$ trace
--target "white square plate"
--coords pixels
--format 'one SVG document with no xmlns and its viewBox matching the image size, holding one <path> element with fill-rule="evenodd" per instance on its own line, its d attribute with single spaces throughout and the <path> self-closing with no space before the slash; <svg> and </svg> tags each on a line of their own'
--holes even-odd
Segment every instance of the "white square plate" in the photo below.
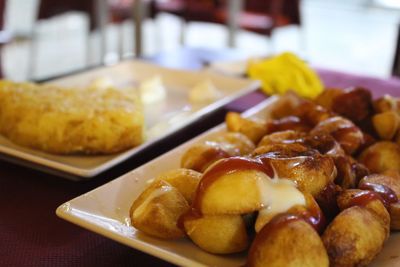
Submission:
<svg viewBox="0 0 400 267">
<path fill-rule="evenodd" d="M 100 68 L 48 82 L 67 87 L 81 87 L 86 86 L 96 79 L 103 77 L 111 79 L 116 87 L 135 87 L 142 82 L 158 75 L 167 91 L 167 98 L 153 105 L 146 105 L 144 109 L 148 139 L 141 145 L 121 153 L 111 155 L 93 156 L 75 155 L 69 156 L 55 155 L 19 146 L 0 136 L 0 158 L 20 164 L 45 171 L 67 178 L 80 180 L 92 177 L 118 164 L 171 134 L 197 120 L 220 107 L 258 88 L 259 83 L 245 79 L 233 78 L 223 76 L 204 71 L 195 72 L 170 69 L 137 60 L 123 62 L 113 66 Z M 188 93 L 196 84 L 209 79 L 222 94 L 222 98 L 211 104 L 207 105 L 189 106 Z"/>
<path fill-rule="evenodd" d="M 148 181 L 164 171 L 179 167 L 181 155 L 194 143 L 225 130 L 225 125 L 220 125 L 189 141 L 161 156 L 134 170 L 94 190 L 61 205 L 56 211 L 57 215 L 64 219 L 97 233 L 136 249 L 181 266 L 207 266 L 234 267 L 243 266 L 246 258 L 245 253 L 225 256 L 214 255 L 203 251 L 187 239 L 183 239 L 175 241 L 166 241 L 150 237 L 138 231 L 130 225 L 129 212 L 130 205 L 144 189 L 148 185 Z M 400 266 L 400 233 L 392 233 L 383 250 L 371 266 Z M 277 101 L 277 97 L 272 97 L 244 113 L 247 116 L 265 118 L 272 104 Z"/>
</svg>

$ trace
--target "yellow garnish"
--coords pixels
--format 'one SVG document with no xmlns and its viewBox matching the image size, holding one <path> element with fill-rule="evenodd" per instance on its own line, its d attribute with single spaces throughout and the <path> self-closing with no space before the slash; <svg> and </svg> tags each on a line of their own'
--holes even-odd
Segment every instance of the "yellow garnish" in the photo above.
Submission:
<svg viewBox="0 0 400 267">
<path fill-rule="evenodd" d="M 286 52 L 277 56 L 259 61 L 250 61 L 248 66 L 247 73 L 250 78 L 260 80 L 262 83 L 262 90 L 267 94 L 282 94 L 289 90 L 293 90 L 301 96 L 308 98 L 314 98 L 323 91 L 323 85 L 317 74 L 303 61 L 291 52 Z"/>
</svg>

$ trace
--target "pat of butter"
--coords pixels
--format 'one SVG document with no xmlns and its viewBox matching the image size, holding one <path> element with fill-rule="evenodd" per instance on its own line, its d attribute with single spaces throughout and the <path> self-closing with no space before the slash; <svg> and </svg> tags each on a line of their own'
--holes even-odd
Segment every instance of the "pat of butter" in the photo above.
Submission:
<svg viewBox="0 0 400 267">
<path fill-rule="evenodd" d="M 139 90 L 142 102 L 146 104 L 150 103 L 154 103 L 162 100 L 165 99 L 166 95 L 166 90 L 163 84 L 162 80 L 160 76 L 153 76 L 153 77 L 142 82 L 139 87 Z"/>
<path fill-rule="evenodd" d="M 189 92 L 189 101 L 194 104 L 208 104 L 213 102 L 222 96 L 222 94 L 214 85 L 210 80 L 205 80 L 194 86 Z"/>
<path fill-rule="evenodd" d="M 292 180 L 279 178 L 267 178 L 258 180 L 258 185 L 262 199 L 262 204 L 263 202 L 265 209 L 260 210 L 255 224 L 255 228 L 256 232 L 259 232 L 265 224 L 269 222 L 275 215 L 285 212 L 294 206 L 299 205 L 306 206 L 306 201 L 304 195 L 297 189 L 296 185 Z"/>
</svg>

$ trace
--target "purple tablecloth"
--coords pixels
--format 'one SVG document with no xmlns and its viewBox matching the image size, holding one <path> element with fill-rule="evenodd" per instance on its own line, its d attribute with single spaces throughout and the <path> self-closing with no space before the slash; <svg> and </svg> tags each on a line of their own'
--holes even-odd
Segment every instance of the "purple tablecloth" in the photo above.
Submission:
<svg viewBox="0 0 400 267">
<path fill-rule="evenodd" d="M 54 212 L 58 205 L 99 186 L 142 164 L 146 161 L 192 137 L 223 120 L 224 111 L 212 115 L 204 121 L 170 138 L 167 142 L 148 151 L 139 159 L 131 159 L 103 175 L 87 182 L 72 182 L 5 162 L 0 162 L 0 266 L 7 266 L 104 266 L 169 266 L 170 264 L 147 255 L 128 247 L 124 246 L 57 218 Z M 345 87 L 355 85 L 370 88 L 375 96 L 389 93 L 400 96 L 400 79 L 383 80 L 320 69 L 318 71 L 326 85 L 332 87 Z M 239 111 L 246 109 L 261 101 L 265 98 L 260 92 L 254 92 L 229 105 L 229 107 Z"/>
</svg>

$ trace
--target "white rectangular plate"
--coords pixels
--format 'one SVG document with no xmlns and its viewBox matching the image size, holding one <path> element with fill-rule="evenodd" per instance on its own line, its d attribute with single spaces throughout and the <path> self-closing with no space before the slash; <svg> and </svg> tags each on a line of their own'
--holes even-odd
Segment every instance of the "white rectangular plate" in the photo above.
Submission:
<svg viewBox="0 0 400 267">
<path fill-rule="evenodd" d="M 258 88 L 259 83 L 244 79 L 230 78 L 204 71 L 195 72 L 170 69 L 141 61 L 136 60 L 123 62 L 113 66 L 105 67 L 51 81 L 50 83 L 68 87 L 80 87 L 87 86 L 95 79 L 105 77 L 111 79 L 116 87 L 135 87 L 143 81 L 156 76 L 160 77 L 167 91 L 167 96 L 165 100 L 144 107 L 148 139 L 142 145 L 118 154 L 99 156 L 87 156 L 81 155 L 65 156 L 50 154 L 19 146 L 0 136 L 0 158 L 19 164 L 25 165 L 71 179 L 85 179 L 95 176 L 125 160 L 180 129 L 199 119 L 209 113 L 239 97 L 244 95 Z M 212 104 L 189 107 L 188 93 L 196 84 L 209 79 L 222 94 L 221 98 Z"/>
<path fill-rule="evenodd" d="M 161 156 L 134 170 L 94 190 L 61 205 L 56 211 L 57 215 L 64 219 L 97 233 L 124 244 L 162 259 L 181 266 L 197 266 L 234 267 L 243 266 L 246 258 L 246 254 L 240 254 L 221 256 L 210 254 L 203 251 L 187 239 L 183 239 L 175 241 L 166 241 L 150 237 L 138 231 L 130 225 L 129 208 L 132 203 L 154 177 L 163 172 L 179 167 L 180 159 L 185 150 L 196 142 L 207 139 L 211 136 L 225 130 L 225 125 L 220 125 L 189 141 Z M 398 248 L 400 244 L 400 233 L 392 233 L 383 250 L 371 266 L 398 266 L 400 262 L 400 252 Z M 254 117 L 265 118 L 272 104 L 277 101 L 277 97 L 271 97 L 248 111 L 243 115 Z"/>
</svg>

